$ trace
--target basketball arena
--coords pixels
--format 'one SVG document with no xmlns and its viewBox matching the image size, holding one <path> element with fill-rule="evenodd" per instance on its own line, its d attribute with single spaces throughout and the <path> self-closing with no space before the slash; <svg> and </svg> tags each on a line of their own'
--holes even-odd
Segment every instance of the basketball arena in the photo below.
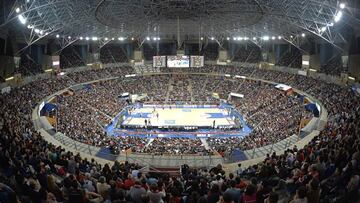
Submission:
<svg viewBox="0 0 360 203">
<path fill-rule="evenodd" d="M 360 2 L 353 0 L 224 0 L 220 1 L 152 0 L 127 1 L 123 0 L 7 0 L 0 3 L 0 202 L 63 203 L 77 202 L 194 203 L 203 202 L 220 203 L 325 203 L 360 202 L 360 17 Z"/>
</svg>

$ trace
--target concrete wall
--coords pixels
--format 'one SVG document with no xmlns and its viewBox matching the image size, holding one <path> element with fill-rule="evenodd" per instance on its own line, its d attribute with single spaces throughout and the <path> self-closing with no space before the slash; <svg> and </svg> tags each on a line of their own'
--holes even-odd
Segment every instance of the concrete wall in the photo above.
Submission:
<svg viewBox="0 0 360 203">
<path fill-rule="evenodd" d="M 142 61 L 143 59 L 143 52 L 138 50 L 137 50 L 135 51 L 134 52 L 134 58 L 132 58 L 136 61 Z"/>
<path fill-rule="evenodd" d="M 221 61 L 227 61 L 228 59 L 228 51 L 226 50 L 220 50 L 218 56 L 218 60 Z"/>
<path fill-rule="evenodd" d="M 360 78 L 360 54 L 355 54 L 357 55 L 351 55 L 349 56 L 348 67 L 349 75 L 353 77 L 357 78 L 358 81 Z"/>
<path fill-rule="evenodd" d="M 309 64 L 309 68 L 317 70 L 321 69 L 320 68 L 320 56 L 316 54 L 317 55 L 310 55 Z"/>
<path fill-rule="evenodd" d="M 43 70 L 46 70 L 51 68 L 52 66 L 52 56 L 50 55 L 43 55 L 42 66 Z"/>
<path fill-rule="evenodd" d="M 2 78 L 6 78 L 12 76 L 14 71 L 15 71 L 15 67 L 14 58 L 11 56 L 0 56 L 0 62 L 1 60 L 0 67 L 0 75 Z"/>
</svg>

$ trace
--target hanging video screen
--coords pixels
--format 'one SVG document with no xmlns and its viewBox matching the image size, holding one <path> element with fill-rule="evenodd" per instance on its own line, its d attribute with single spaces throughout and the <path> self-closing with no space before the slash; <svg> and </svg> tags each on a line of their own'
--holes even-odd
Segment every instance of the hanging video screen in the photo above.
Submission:
<svg viewBox="0 0 360 203">
<path fill-rule="evenodd" d="M 189 68 L 190 63 L 189 56 L 181 55 L 182 56 L 178 55 L 179 56 L 167 56 L 167 67 L 172 68 Z"/>
</svg>

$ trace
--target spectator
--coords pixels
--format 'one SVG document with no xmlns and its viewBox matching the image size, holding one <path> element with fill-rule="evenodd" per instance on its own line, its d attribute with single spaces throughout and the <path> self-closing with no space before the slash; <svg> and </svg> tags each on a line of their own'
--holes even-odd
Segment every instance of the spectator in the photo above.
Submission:
<svg viewBox="0 0 360 203">
<path fill-rule="evenodd" d="M 102 197 L 105 200 L 109 198 L 109 189 L 111 188 L 109 184 L 106 183 L 106 178 L 103 176 L 102 175 L 99 179 L 99 181 L 96 185 L 97 191 Z"/>
<path fill-rule="evenodd" d="M 146 194 L 146 190 L 141 186 L 141 182 L 137 181 L 135 181 L 135 185 L 130 188 L 129 194 L 131 198 L 131 200 L 135 203 L 140 203 L 142 202 L 141 197 L 142 195 Z"/>
<path fill-rule="evenodd" d="M 306 196 L 307 190 L 306 192 L 306 187 L 302 186 L 301 186 L 296 190 L 296 194 L 294 198 L 290 203 L 307 203 L 308 201 Z"/>
</svg>

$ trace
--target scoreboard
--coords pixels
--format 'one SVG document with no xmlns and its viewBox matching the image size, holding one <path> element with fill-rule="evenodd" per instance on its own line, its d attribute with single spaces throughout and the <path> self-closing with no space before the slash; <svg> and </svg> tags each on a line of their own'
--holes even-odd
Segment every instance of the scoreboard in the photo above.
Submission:
<svg viewBox="0 0 360 203">
<path fill-rule="evenodd" d="M 153 56 L 153 67 L 166 67 L 166 56 Z"/>
<path fill-rule="evenodd" d="M 191 67 L 203 67 L 204 65 L 204 56 L 193 56 L 189 57 L 191 58 Z"/>
</svg>

